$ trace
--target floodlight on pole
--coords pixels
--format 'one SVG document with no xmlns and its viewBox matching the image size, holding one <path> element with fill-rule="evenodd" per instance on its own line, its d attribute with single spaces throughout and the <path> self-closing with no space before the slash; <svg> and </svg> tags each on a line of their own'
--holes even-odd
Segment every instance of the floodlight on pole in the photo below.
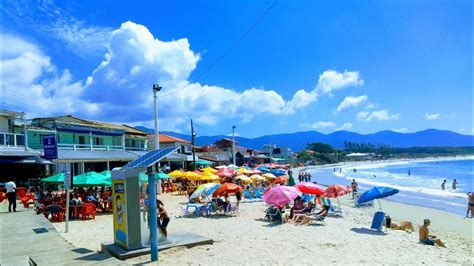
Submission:
<svg viewBox="0 0 474 266">
<path fill-rule="evenodd" d="M 153 88 L 154 106 L 154 123 L 155 137 L 154 142 L 155 146 L 155 150 L 159 150 L 159 138 L 158 123 L 158 119 L 157 100 L 157 92 L 159 92 L 162 88 L 157 84 L 153 84 Z"/>
<path fill-rule="evenodd" d="M 236 165 L 235 150 L 235 130 L 236 126 L 234 124 L 232 127 L 232 152 L 233 164 Z"/>
</svg>

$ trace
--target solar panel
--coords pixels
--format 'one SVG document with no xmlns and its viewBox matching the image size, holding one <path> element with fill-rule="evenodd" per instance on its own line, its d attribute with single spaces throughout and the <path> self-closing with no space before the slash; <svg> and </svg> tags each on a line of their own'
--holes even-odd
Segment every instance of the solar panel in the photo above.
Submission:
<svg viewBox="0 0 474 266">
<path fill-rule="evenodd" d="M 155 150 L 151 151 L 140 157 L 136 159 L 124 166 L 122 167 L 125 168 L 142 168 L 150 166 L 157 162 L 179 149 L 179 147 L 170 147 L 168 148 L 161 149 L 159 150 Z"/>
</svg>

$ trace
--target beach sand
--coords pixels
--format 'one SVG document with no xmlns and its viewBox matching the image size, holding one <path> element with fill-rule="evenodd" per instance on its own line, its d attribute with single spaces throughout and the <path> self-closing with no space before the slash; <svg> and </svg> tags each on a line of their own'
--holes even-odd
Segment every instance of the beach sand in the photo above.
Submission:
<svg viewBox="0 0 474 266">
<path fill-rule="evenodd" d="M 214 215 L 210 217 L 182 218 L 180 204 L 187 201 L 185 196 L 165 194 L 159 196 L 167 208 L 172 219 L 168 229 L 170 234 L 181 231 L 193 232 L 215 240 L 214 244 L 187 248 L 175 248 L 159 252 L 159 262 L 163 265 L 196 265 L 275 264 L 417 264 L 444 265 L 448 264 L 473 265 L 473 239 L 472 220 L 430 209 L 383 201 L 382 206 L 385 212 L 391 215 L 393 221 L 408 220 L 413 222 L 416 230 L 424 218 L 432 219 L 431 233 L 439 236 L 449 248 L 443 249 L 418 243 L 418 233 L 388 230 L 380 233 L 369 229 L 374 211 L 374 207 L 355 208 L 346 196 L 341 197 L 341 205 L 344 217 L 327 217 L 325 226 L 314 225 L 306 226 L 297 226 L 287 223 L 280 225 L 271 224 L 262 220 L 266 208 L 263 202 L 242 203 L 237 216 Z M 95 220 L 82 221 L 78 220 L 70 221 L 69 233 L 64 233 L 64 223 L 54 223 L 56 228 L 66 240 L 79 247 L 100 251 L 100 243 L 113 240 L 112 214 L 97 215 Z M 132 264 L 149 262 L 150 256 L 143 256 L 125 261 Z"/>
</svg>

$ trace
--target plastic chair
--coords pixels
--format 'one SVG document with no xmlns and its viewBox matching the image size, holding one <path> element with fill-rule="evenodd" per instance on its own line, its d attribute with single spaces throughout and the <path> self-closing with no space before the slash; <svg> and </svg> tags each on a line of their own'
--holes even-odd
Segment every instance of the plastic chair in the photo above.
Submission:
<svg viewBox="0 0 474 266">
<path fill-rule="evenodd" d="M 248 199 L 249 200 L 254 200 L 253 196 L 252 196 L 248 190 L 243 190 L 244 194 L 244 198 Z"/>
<path fill-rule="evenodd" d="M 52 221 L 57 222 L 62 222 L 64 221 L 65 211 L 61 206 L 57 205 L 51 205 L 47 207 L 47 212 L 44 213 L 48 215 L 48 217 L 50 213 L 52 217 Z"/>
<path fill-rule="evenodd" d="M 3 192 L 0 192 L 0 203 L 1 203 L 5 200 L 7 199 L 7 194 Z"/>
<path fill-rule="evenodd" d="M 255 187 L 253 191 L 255 196 L 255 198 L 261 199 L 262 197 L 259 190 L 257 190 L 259 189 Z"/>
<path fill-rule="evenodd" d="M 86 220 L 87 216 L 89 216 L 89 215 L 95 220 L 96 209 L 96 205 L 92 203 L 85 203 L 82 209 L 82 220 Z"/>
</svg>

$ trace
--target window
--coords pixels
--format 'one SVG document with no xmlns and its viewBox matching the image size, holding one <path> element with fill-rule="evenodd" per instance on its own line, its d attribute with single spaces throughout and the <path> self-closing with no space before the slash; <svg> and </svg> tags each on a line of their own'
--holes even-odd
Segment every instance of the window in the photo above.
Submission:
<svg viewBox="0 0 474 266">
<path fill-rule="evenodd" d="M 99 137 L 94 137 L 94 145 L 103 145 L 103 139 Z"/>
<path fill-rule="evenodd" d="M 79 144 L 86 144 L 85 140 L 85 136 L 79 136 Z"/>
</svg>

